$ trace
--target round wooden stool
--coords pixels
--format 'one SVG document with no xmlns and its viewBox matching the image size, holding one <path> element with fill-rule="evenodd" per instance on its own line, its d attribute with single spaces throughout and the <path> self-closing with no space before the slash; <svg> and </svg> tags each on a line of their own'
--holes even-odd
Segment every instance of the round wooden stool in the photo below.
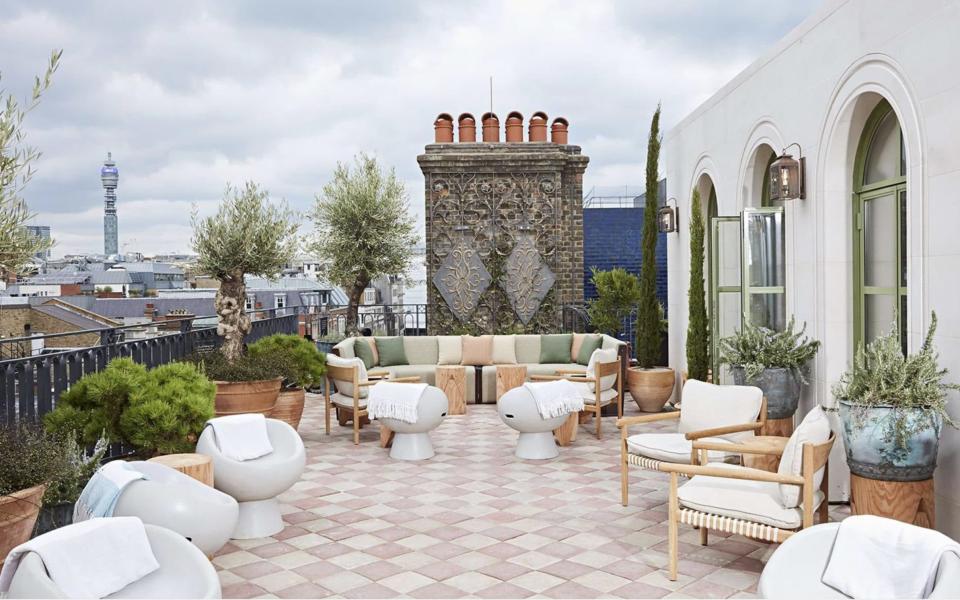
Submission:
<svg viewBox="0 0 960 600">
<path fill-rule="evenodd" d="M 211 457 L 205 455 L 192 453 L 184 453 L 159 456 L 149 459 L 149 462 L 159 463 L 181 472 L 200 482 L 212 487 L 214 482 L 214 477 L 213 466 Z"/>
<path fill-rule="evenodd" d="M 861 477 L 851 473 L 851 492 L 850 501 L 852 514 L 857 515 L 868 514 L 886 517 L 922 527 L 935 528 L 935 520 L 934 479 L 910 482 L 883 481 Z"/>
</svg>

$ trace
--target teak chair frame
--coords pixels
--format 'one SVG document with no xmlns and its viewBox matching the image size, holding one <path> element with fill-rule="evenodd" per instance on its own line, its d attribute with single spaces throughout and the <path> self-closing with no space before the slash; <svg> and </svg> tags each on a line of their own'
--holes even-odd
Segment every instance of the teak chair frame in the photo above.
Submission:
<svg viewBox="0 0 960 600">
<path fill-rule="evenodd" d="M 586 404 L 580 414 L 591 414 L 596 418 L 595 434 L 598 439 L 602 439 L 602 423 L 601 412 L 603 408 L 601 401 L 602 390 L 600 384 L 601 378 L 616 374 L 615 387 L 618 395 L 612 401 L 616 403 L 618 419 L 622 418 L 623 402 L 622 357 L 618 356 L 617 360 L 609 362 L 595 364 L 595 373 L 593 377 L 589 377 L 585 371 L 565 369 L 557 370 L 555 375 L 534 375 L 530 377 L 530 381 L 545 381 L 566 380 L 576 383 L 594 383 L 595 400 L 593 404 Z"/>
<path fill-rule="evenodd" d="M 332 404 L 331 397 L 331 390 L 335 380 L 344 381 L 351 381 L 353 390 L 352 399 L 352 413 L 353 441 L 354 445 L 359 445 L 359 435 L 363 420 L 369 416 L 365 406 L 360 407 L 360 387 L 369 387 L 387 379 L 392 382 L 411 383 L 420 382 L 421 378 L 417 376 L 390 378 L 387 372 L 369 372 L 366 381 L 360 381 L 358 365 L 347 366 L 332 365 L 328 364 L 326 368 L 324 396 L 325 414 L 325 432 L 328 436 L 331 431 L 331 407 L 334 405 L 339 414 L 340 407 Z M 381 445 L 388 445 L 393 433 L 386 435 L 381 431 Z M 386 429 L 381 424 L 381 430 Z"/>
</svg>

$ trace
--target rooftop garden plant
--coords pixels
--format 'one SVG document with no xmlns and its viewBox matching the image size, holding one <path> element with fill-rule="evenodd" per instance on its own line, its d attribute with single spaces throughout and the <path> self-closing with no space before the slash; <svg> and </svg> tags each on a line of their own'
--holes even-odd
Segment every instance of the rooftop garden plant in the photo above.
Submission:
<svg viewBox="0 0 960 600">
<path fill-rule="evenodd" d="M 639 301 L 641 295 L 639 281 L 637 277 L 622 268 L 616 268 L 609 270 L 599 270 L 591 267 L 591 280 L 595 287 L 598 297 L 589 301 L 587 310 L 591 324 L 596 331 L 613 336 L 618 335 L 623 328 L 624 319 L 628 317 Z"/>
<path fill-rule="evenodd" d="M 795 320 L 792 316 L 785 329 L 780 331 L 754 325 L 748 322 L 732 336 L 720 339 L 720 356 L 723 363 L 743 368 L 748 382 L 757 379 L 765 369 L 780 368 L 791 370 L 803 384 L 807 383 L 805 375 L 809 361 L 818 351 L 821 342 L 805 337 L 806 324 L 797 332 Z"/>
<path fill-rule="evenodd" d="M 308 389 L 320 385 L 325 373 L 325 356 L 317 349 L 316 344 L 297 335 L 289 334 L 275 334 L 261 339 L 248 345 L 247 354 L 254 360 L 263 359 L 273 359 L 285 366 L 283 374 L 287 386 L 304 388 Z"/>
<path fill-rule="evenodd" d="M 689 314 L 686 344 L 687 377 L 707 382 L 710 368 L 710 331 L 706 305 L 705 285 L 703 269 L 705 258 L 704 238 L 705 234 L 701 202 L 699 191 L 695 189 L 692 196 L 690 218 L 690 282 L 688 292 L 688 306 Z"/>
</svg>

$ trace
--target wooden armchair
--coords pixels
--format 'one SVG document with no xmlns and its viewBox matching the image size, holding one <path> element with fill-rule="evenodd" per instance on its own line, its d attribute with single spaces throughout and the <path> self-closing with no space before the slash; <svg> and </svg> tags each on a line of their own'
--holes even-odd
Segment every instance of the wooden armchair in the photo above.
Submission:
<svg viewBox="0 0 960 600">
<path fill-rule="evenodd" d="M 555 375 L 535 375 L 530 377 L 531 381 L 548 381 L 564 379 L 577 384 L 577 389 L 584 401 L 585 406 L 580 415 L 587 414 L 595 417 L 597 439 L 602 439 L 602 423 L 601 412 L 604 407 L 616 401 L 618 418 L 622 416 L 623 396 L 622 367 L 619 355 L 616 360 L 609 362 L 598 362 L 594 364 L 592 373 L 585 370 L 557 370 Z"/>
<path fill-rule="evenodd" d="M 820 522 L 826 522 L 828 517 L 827 491 L 829 455 L 836 435 L 832 432 L 824 443 L 806 443 L 802 445 L 800 474 L 774 472 L 727 464 L 660 464 L 659 470 L 670 474 L 668 520 L 669 579 L 677 580 L 679 524 L 683 523 L 699 528 L 701 545 L 707 545 L 709 529 L 742 535 L 769 542 L 782 542 L 801 529 L 814 525 L 814 511 L 819 513 Z M 738 443 L 699 440 L 693 442 L 693 451 L 698 454 L 698 462 L 703 461 L 709 451 L 720 451 L 728 453 L 782 456 L 789 438 L 775 440 L 749 441 Z M 783 485 L 800 486 L 800 506 L 790 506 L 784 499 Z M 678 485 L 680 475 L 691 478 L 683 486 Z"/>
</svg>

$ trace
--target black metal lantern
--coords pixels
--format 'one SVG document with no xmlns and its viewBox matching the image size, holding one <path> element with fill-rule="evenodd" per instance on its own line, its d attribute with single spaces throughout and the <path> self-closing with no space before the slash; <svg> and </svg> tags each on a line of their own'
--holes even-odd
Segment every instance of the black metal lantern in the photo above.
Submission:
<svg viewBox="0 0 960 600">
<path fill-rule="evenodd" d="M 805 159 L 802 155 L 802 151 L 799 144 L 794 143 L 787 147 L 771 164 L 769 168 L 769 201 L 785 201 L 805 198 Z M 800 158 L 795 158 L 791 155 L 786 153 L 786 149 L 794 145 L 798 146 L 801 154 Z"/>
<path fill-rule="evenodd" d="M 677 213 L 676 202 L 676 198 L 669 198 L 665 203 L 658 211 L 658 230 L 662 233 L 670 233 L 678 231 L 679 226 Z M 669 201 L 674 200 L 674 207 L 669 206 Z"/>
</svg>

